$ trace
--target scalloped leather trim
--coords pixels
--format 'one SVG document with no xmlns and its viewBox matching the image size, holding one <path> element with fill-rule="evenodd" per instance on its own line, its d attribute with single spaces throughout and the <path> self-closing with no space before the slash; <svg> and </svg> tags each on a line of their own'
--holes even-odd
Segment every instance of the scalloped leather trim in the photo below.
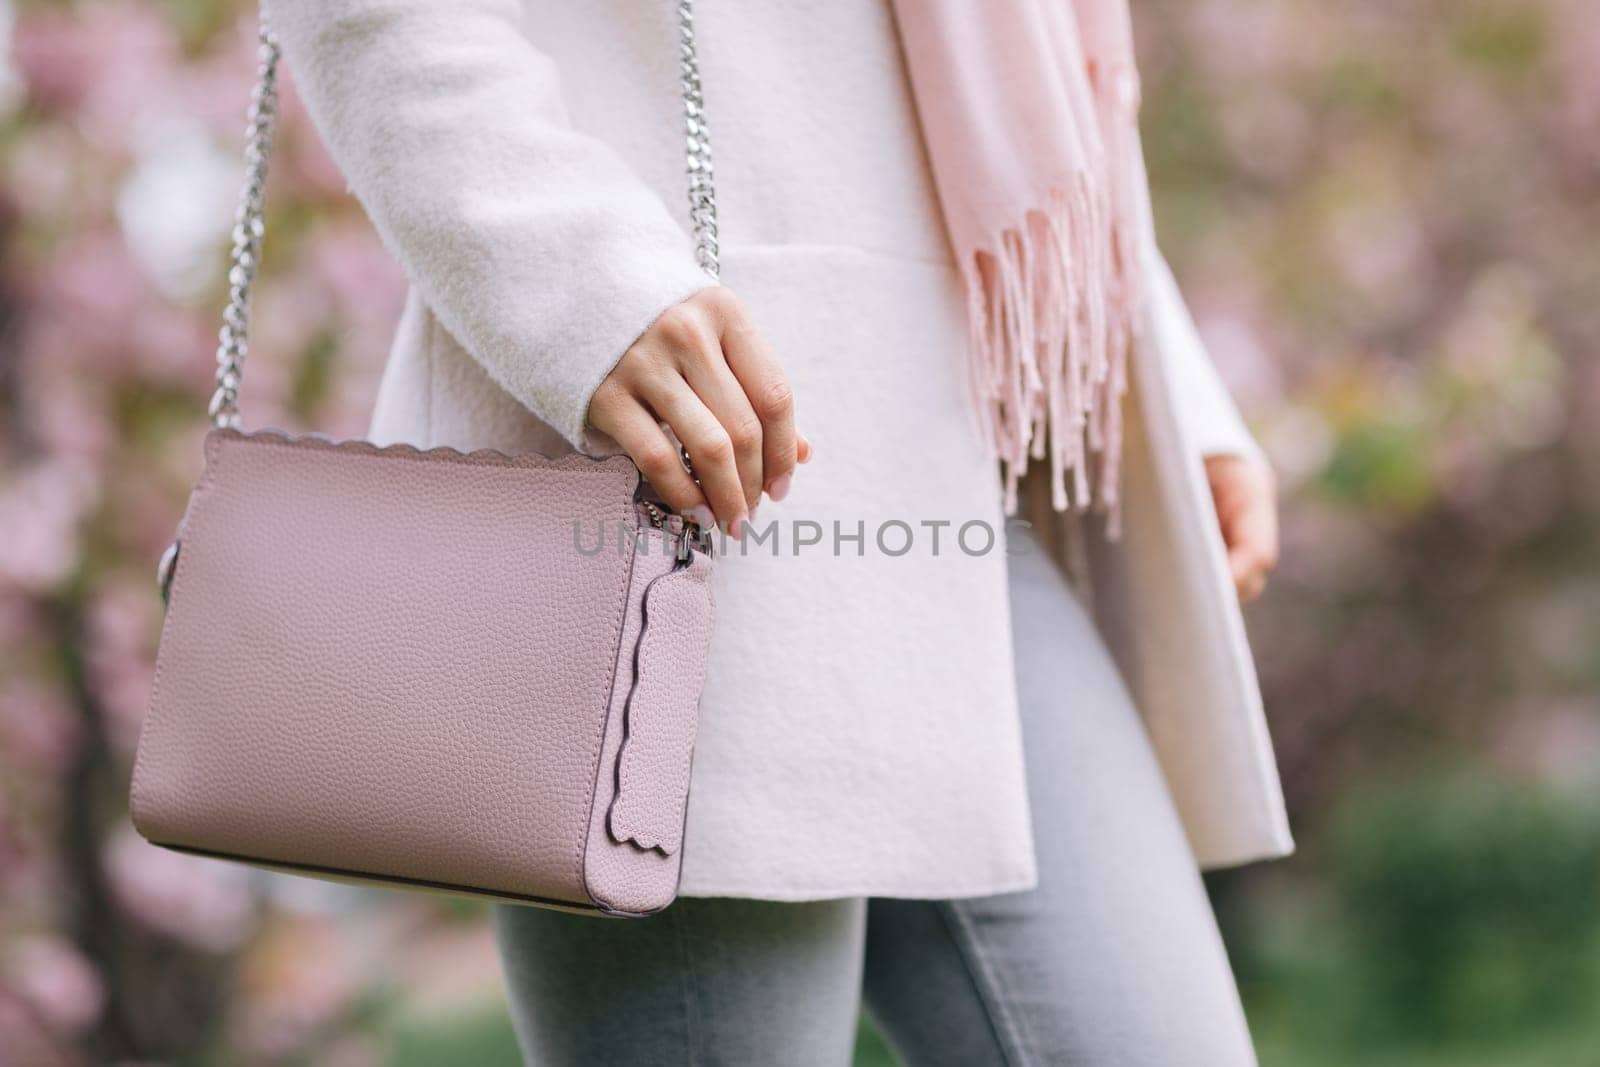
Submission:
<svg viewBox="0 0 1600 1067">
<path fill-rule="evenodd" d="M 697 733 L 699 704 L 713 624 L 713 609 L 704 567 L 678 568 L 652 581 L 645 593 L 643 626 L 635 655 L 634 683 L 624 711 L 624 733 L 616 764 L 617 786 L 606 825 L 614 841 L 672 856 L 682 845 L 693 752 Z"/>
<path fill-rule="evenodd" d="M 218 427 L 207 432 L 207 443 L 216 440 L 268 443 L 303 448 L 368 455 L 383 458 L 428 459 L 469 464 L 522 468 L 591 470 L 597 468 L 630 474 L 636 481 L 641 476 L 630 458 L 622 454 L 598 457 L 576 452 L 555 456 L 534 452 L 512 455 L 496 449 L 486 448 L 466 452 L 444 445 L 423 449 L 407 443 L 380 445 L 361 439 L 336 440 L 317 433 L 297 434 L 274 428 L 245 431 Z"/>
</svg>

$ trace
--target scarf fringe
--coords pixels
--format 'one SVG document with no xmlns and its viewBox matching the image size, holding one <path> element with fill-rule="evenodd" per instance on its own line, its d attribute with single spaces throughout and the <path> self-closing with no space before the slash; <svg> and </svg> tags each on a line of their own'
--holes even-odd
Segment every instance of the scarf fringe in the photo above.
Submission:
<svg viewBox="0 0 1600 1067">
<path fill-rule="evenodd" d="M 1113 537 L 1119 523 L 1118 489 L 1128 357 L 1140 334 L 1137 242 L 1123 205 L 1108 203 L 1125 182 L 1097 183 L 1084 174 L 1049 192 L 1043 207 L 1026 211 L 1021 226 L 1004 229 L 966 264 L 973 391 L 984 437 L 1002 464 L 1006 514 L 1016 512 L 1019 482 L 1031 461 L 1050 460 L 1053 509 L 1105 511 Z"/>
</svg>

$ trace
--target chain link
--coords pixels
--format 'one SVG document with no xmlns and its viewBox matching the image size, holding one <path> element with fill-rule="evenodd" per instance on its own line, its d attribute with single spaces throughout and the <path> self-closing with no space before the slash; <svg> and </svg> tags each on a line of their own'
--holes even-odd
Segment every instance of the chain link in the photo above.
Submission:
<svg viewBox="0 0 1600 1067">
<path fill-rule="evenodd" d="M 259 30 L 258 69 L 248 114 L 245 179 L 235 216 L 228 277 L 229 295 L 218 339 L 216 386 L 208 408 L 212 424 L 219 428 L 237 428 L 240 422 L 238 396 L 248 352 L 251 291 L 258 272 L 264 226 L 264 194 L 277 114 L 277 73 L 281 50 L 263 15 Z M 712 162 L 696 48 L 693 0 L 677 0 L 680 84 L 685 122 L 689 208 L 697 264 L 715 281 L 719 278 L 716 203 Z"/>
<path fill-rule="evenodd" d="M 248 347 L 251 290 L 258 270 L 264 225 L 263 204 L 266 180 L 277 112 L 277 72 L 280 50 L 276 40 L 263 20 L 259 33 L 257 79 L 251 96 L 246 134 L 246 175 L 235 216 L 228 277 L 229 295 L 218 339 L 216 386 L 208 408 L 212 424 L 219 428 L 236 428 L 239 424 L 238 394 Z"/>
<path fill-rule="evenodd" d="M 704 102 L 696 46 L 693 0 L 677 0 L 680 84 L 686 133 L 688 196 L 696 260 L 701 268 L 715 281 L 720 278 L 717 214 L 711 147 L 704 109 Z"/>
</svg>

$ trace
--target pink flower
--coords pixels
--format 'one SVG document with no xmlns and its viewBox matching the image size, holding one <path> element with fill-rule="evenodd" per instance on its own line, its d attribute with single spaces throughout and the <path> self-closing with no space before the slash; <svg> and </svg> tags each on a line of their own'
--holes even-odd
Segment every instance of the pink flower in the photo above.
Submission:
<svg viewBox="0 0 1600 1067">
<path fill-rule="evenodd" d="M 202 119 L 235 158 L 242 152 L 245 111 L 257 62 L 257 21 L 252 8 L 226 38 L 224 45 L 198 63 L 178 70 L 174 95 Z M 295 87 L 293 69 L 280 63 L 278 79 L 278 114 L 274 161 L 274 195 L 287 188 L 300 195 L 344 199 L 347 195 L 347 181 L 320 141 Z"/>
<path fill-rule="evenodd" d="M 209 307 L 203 321 L 196 312 L 166 303 L 152 285 L 142 265 L 116 230 L 91 228 L 62 243 L 36 272 L 31 299 L 31 319 L 23 350 L 28 363 L 45 369 L 41 373 L 66 368 L 98 376 L 133 377 L 150 383 L 169 382 L 193 385 L 199 393 L 208 379 L 214 330 Z"/>
<path fill-rule="evenodd" d="M 367 975 L 356 963 L 366 953 L 327 916 L 280 917 L 267 926 L 254 945 L 239 980 L 247 992 L 238 1021 L 238 1042 L 263 1059 L 278 1059 L 307 1042 L 343 1012 L 360 990 Z"/>
<path fill-rule="evenodd" d="M 113 743 L 127 753 L 134 749 L 148 700 L 153 676 L 154 637 L 159 628 L 159 603 L 152 580 L 147 577 L 143 581 L 127 580 L 103 583 L 90 608 L 87 656 L 90 681 L 102 704 Z"/>
<path fill-rule="evenodd" d="M 1198 323 L 1207 351 L 1243 410 L 1251 413 L 1277 407 L 1284 396 L 1283 376 L 1262 336 L 1259 324 L 1243 314 L 1228 312 L 1220 309 L 1205 312 Z"/>
<path fill-rule="evenodd" d="M 280 134 L 291 149 L 285 153 L 285 170 L 295 186 L 308 195 L 313 194 L 326 199 L 346 199 L 349 191 L 347 180 L 315 130 L 293 85 L 292 71 L 289 77 L 283 78 L 280 99 Z"/>
<path fill-rule="evenodd" d="M 42 9 L 35 11 L 16 28 L 12 45 L 12 57 L 23 77 L 33 98 L 42 106 L 68 109 L 78 106 L 89 93 L 94 81 L 94 68 L 99 57 L 95 53 L 94 42 L 83 34 L 80 20 L 68 11 Z"/>
<path fill-rule="evenodd" d="M 1259 4 L 1242 10 L 1234 0 L 1202 0 L 1168 10 L 1184 15 L 1191 58 L 1202 66 L 1208 85 L 1244 85 L 1257 89 L 1267 78 L 1315 66 L 1342 44 L 1341 25 L 1350 21 L 1349 14 L 1339 19 L 1327 18 L 1316 5 Z"/>
<path fill-rule="evenodd" d="M 62 347 L 69 353 L 74 352 L 78 361 L 104 360 L 126 354 L 129 328 L 155 302 L 136 262 L 117 232 L 89 230 L 60 245 L 38 273 L 34 297 L 36 304 L 35 312 L 71 334 L 72 343 Z"/>
<path fill-rule="evenodd" d="M 108 842 L 103 862 L 114 893 L 122 908 L 148 926 L 202 949 L 220 953 L 236 948 L 254 929 L 254 900 L 248 884 L 249 873 L 240 867 L 157 848 L 126 827 Z"/>
<path fill-rule="evenodd" d="M 1495 746 L 1496 754 L 1512 767 L 1531 771 L 1544 780 L 1563 785 L 1591 788 L 1600 782 L 1596 769 L 1600 764 L 1600 702 L 1589 696 L 1570 697 L 1542 703 L 1537 697 L 1522 697 L 1522 706 L 1513 708 L 1500 718 L 1501 726 Z M 1561 640 L 1592 640 L 1593 633 L 1591 629 L 1561 636 Z M 1582 591 L 1592 597 L 1597 591 L 1588 587 Z M 1593 647 L 1585 643 L 1584 652 Z"/>
<path fill-rule="evenodd" d="M 1345 202 L 1336 211 L 1326 236 L 1332 256 L 1346 283 L 1362 297 L 1365 313 L 1391 322 L 1413 313 L 1431 291 L 1434 272 L 1433 251 L 1417 207 L 1396 191 L 1371 189 L 1365 196 Z"/>
<path fill-rule="evenodd" d="M 401 310 L 405 293 L 405 275 L 368 225 L 344 225 L 324 227 L 315 233 L 309 246 L 309 259 L 314 276 L 332 292 L 335 305 L 343 317 L 365 332 L 367 340 L 380 337 L 385 345 Z"/>
<path fill-rule="evenodd" d="M 0 902 L 7 906 L 7 914 L 17 914 L 9 908 L 16 902 L 6 898 L 18 895 L 18 887 L 28 884 L 38 872 L 30 854 L 19 835 L 15 819 L 5 804 L 4 797 L 0 794 Z"/>
<path fill-rule="evenodd" d="M 182 103 L 185 114 L 200 119 L 225 145 L 242 150 L 247 106 L 258 63 L 258 21 L 255 5 L 250 5 L 230 28 L 218 34 L 207 53 L 192 62 L 174 66 L 170 74 L 173 99 Z M 283 63 L 280 67 L 280 81 L 289 68 Z M 243 163 L 240 155 L 241 178 Z"/>
<path fill-rule="evenodd" d="M 10 582 L 29 592 L 46 592 L 65 578 L 78 560 L 78 524 L 97 493 L 93 470 L 75 462 L 47 462 L 23 471 L 8 484 L 0 485 L 0 543 L 7 547 L 0 555 L 0 583 Z"/>
<path fill-rule="evenodd" d="M 7 154 L 5 171 L 6 197 L 14 203 L 25 217 L 38 219 L 65 212 L 73 207 L 82 210 L 80 180 L 83 146 L 68 127 L 48 124 L 21 128 Z"/>
<path fill-rule="evenodd" d="M 37 632 L 38 620 L 36 614 L 36 606 L 29 597 L 0 587 L 0 648 L 21 647 L 22 642 L 33 637 Z"/>
<path fill-rule="evenodd" d="M 153 6 L 114 2 L 81 6 L 69 12 L 30 8 L 17 23 L 13 53 L 31 98 L 46 109 L 72 111 L 79 131 L 103 151 L 118 152 L 137 112 L 160 91 L 176 55 L 175 31 Z"/>
<path fill-rule="evenodd" d="M 1595 19 L 1592 4 L 1574 3 L 1556 6 L 1556 15 L 1567 23 L 1553 33 L 1557 54 L 1555 63 L 1558 85 L 1554 114 L 1560 135 L 1555 146 L 1580 166 L 1592 172 L 1600 169 L 1600 19 Z"/>
<path fill-rule="evenodd" d="M 12 678 L 0 692 L 0 740 L 7 756 L 23 773 L 54 772 L 65 766 L 73 753 L 80 731 L 75 711 L 59 691 L 26 679 Z"/>
<path fill-rule="evenodd" d="M 74 463 L 97 465 L 116 448 L 116 431 L 104 396 L 105 382 L 99 378 L 77 373 L 56 364 L 45 366 L 34 363 L 23 382 L 22 415 L 36 445 L 44 452 Z"/>
<path fill-rule="evenodd" d="M 1313 149 L 1316 133 L 1312 119 L 1305 105 L 1292 93 L 1262 89 L 1244 95 L 1221 109 L 1218 116 L 1224 136 L 1234 156 L 1246 170 L 1261 178 L 1283 180 L 1293 178 L 1305 165 Z"/>
<path fill-rule="evenodd" d="M 52 1025 L 63 1030 L 76 1031 L 86 1028 L 98 1019 L 104 1006 L 105 993 L 101 976 L 74 946 L 59 937 L 41 935 L 25 938 L 12 945 L 6 956 L 5 969 L 9 985 L 19 993 Z"/>
</svg>

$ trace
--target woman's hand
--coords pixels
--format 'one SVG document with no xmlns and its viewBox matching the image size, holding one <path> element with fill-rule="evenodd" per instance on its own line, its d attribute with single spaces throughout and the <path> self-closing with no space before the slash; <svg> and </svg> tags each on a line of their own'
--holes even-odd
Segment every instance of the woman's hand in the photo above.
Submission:
<svg viewBox="0 0 1600 1067">
<path fill-rule="evenodd" d="M 1271 467 L 1263 460 L 1233 455 L 1207 457 L 1204 463 L 1233 579 L 1241 602 L 1247 603 L 1257 598 L 1264 588 L 1268 575 L 1277 564 L 1279 551 L 1276 506 L 1276 480 Z"/>
<path fill-rule="evenodd" d="M 588 424 L 617 441 L 668 505 L 709 528 L 714 520 L 737 538 L 764 491 L 776 501 L 787 496 L 795 465 L 809 460 L 810 444 L 796 432 L 791 388 L 775 357 L 730 290 L 712 285 L 662 313 L 628 350 L 593 395 L 588 412 Z M 665 423 L 688 451 L 694 474 L 687 471 L 661 424 Z"/>
</svg>

